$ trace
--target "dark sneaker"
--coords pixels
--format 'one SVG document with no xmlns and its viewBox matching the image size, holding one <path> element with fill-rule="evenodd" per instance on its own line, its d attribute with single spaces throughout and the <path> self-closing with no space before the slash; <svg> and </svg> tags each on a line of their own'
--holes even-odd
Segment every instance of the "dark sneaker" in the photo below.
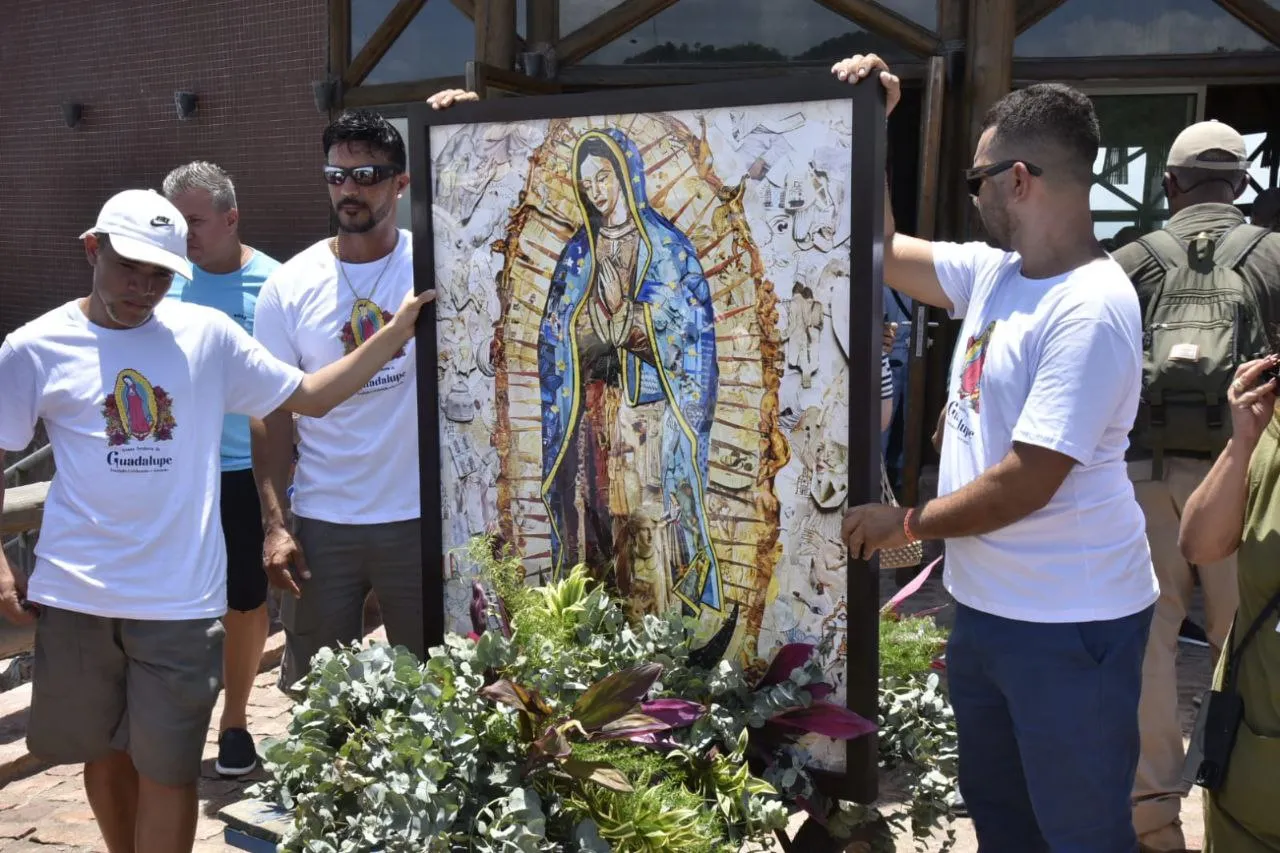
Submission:
<svg viewBox="0 0 1280 853">
<path fill-rule="evenodd" d="M 219 749 L 215 769 L 220 775 L 228 777 L 239 777 L 249 774 L 257 767 L 258 761 L 255 743 L 248 731 L 242 728 L 232 728 L 221 733 L 219 740 Z"/>
<path fill-rule="evenodd" d="M 1178 641 L 1184 643 L 1204 647 L 1209 647 L 1207 635 L 1203 628 L 1187 619 L 1184 619 L 1179 630 Z"/>
</svg>

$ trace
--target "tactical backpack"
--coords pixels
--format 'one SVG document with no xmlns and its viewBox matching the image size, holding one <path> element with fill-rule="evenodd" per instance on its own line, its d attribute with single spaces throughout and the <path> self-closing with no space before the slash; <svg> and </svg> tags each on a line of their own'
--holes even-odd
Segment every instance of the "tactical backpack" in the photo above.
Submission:
<svg viewBox="0 0 1280 853">
<path fill-rule="evenodd" d="M 1212 458 L 1223 450 L 1232 430 L 1227 393 L 1238 365 L 1269 352 L 1265 326 L 1256 292 L 1240 273 L 1240 267 L 1269 230 L 1241 223 L 1216 240 L 1203 231 L 1185 244 L 1164 229 L 1142 236 L 1138 241 L 1162 268 L 1163 278 L 1145 298 L 1143 330 L 1143 381 L 1140 406 L 1132 438 L 1134 446 L 1152 452 L 1154 478 L 1163 478 L 1163 458 L 1166 453 Z"/>
</svg>

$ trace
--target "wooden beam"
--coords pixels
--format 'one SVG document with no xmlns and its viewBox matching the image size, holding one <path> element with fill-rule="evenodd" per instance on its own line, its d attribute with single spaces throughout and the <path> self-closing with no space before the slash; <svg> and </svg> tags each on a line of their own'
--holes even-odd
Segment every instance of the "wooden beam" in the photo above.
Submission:
<svg viewBox="0 0 1280 853">
<path fill-rule="evenodd" d="M 967 30 L 966 24 L 967 18 L 967 0 L 938 0 L 938 34 L 944 43 L 951 41 L 963 41 Z"/>
<path fill-rule="evenodd" d="M 41 524 L 45 501 L 50 484 L 45 482 L 6 488 L 3 510 L 0 514 L 0 535 L 6 536 L 23 533 L 38 529 Z"/>
<path fill-rule="evenodd" d="M 516 53 L 516 0 L 481 0 L 476 4 L 474 60 L 497 67 L 509 69 L 513 67 Z"/>
<path fill-rule="evenodd" d="M 491 90 L 523 95 L 556 94 L 563 92 L 561 82 L 533 77 L 512 70 L 494 67 L 480 62 L 471 61 L 466 64 L 466 88 L 485 99 Z"/>
<path fill-rule="evenodd" d="M 553 45 L 559 40 L 559 7 L 558 0 L 526 0 L 527 4 L 526 39 L 530 45 L 546 44 Z"/>
<path fill-rule="evenodd" d="M 891 40 L 918 55 L 930 56 L 939 52 L 941 43 L 936 33 L 897 13 L 871 0 L 816 0 L 819 4 L 861 26 L 871 32 Z"/>
<path fill-rule="evenodd" d="M 1016 8 L 1016 33 L 1021 34 L 1036 24 L 1053 11 L 1063 4 L 1064 0 L 1018 0 Z"/>
<path fill-rule="evenodd" d="M 354 88 L 362 83 L 421 9 L 426 0 L 399 0 L 371 35 L 365 44 L 352 60 L 343 76 L 343 83 L 346 88 Z"/>
<path fill-rule="evenodd" d="M 557 61 L 561 66 L 575 63 L 674 4 L 678 0 L 624 0 L 615 7 L 561 39 L 556 46 Z"/>
<path fill-rule="evenodd" d="M 970 10 L 968 0 L 939 0 L 938 33 L 943 42 L 944 84 L 942 138 L 946 141 L 939 153 L 938 203 L 934 239 L 963 240 L 968 237 L 968 218 L 973 210 L 962 181 L 963 169 L 970 164 L 967 142 L 968 120 L 965 47 Z M 915 489 L 917 499 L 936 494 L 936 483 L 926 482 L 933 479 L 927 472 L 936 469 L 938 456 L 930 438 L 948 396 L 949 367 L 960 322 L 952 321 L 942 309 L 929 309 L 926 313 L 927 332 L 925 359 L 923 403 L 915 408 L 908 402 L 906 423 L 920 438 L 915 448 L 922 462 L 920 476 L 913 482 L 907 480 L 904 473 L 904 489 Z M 913 338 L 920 330 L 913 328 Z"/>
<path fill-rule="evenodd" d="M 942 239 L 956 239 L 965 236 L 965 222 L 972 206 L 963 190 L 962 172 L 970 163 L 965 159 L 969 152 L 963 142 L 967 133 L 966 43 L 969 11 L 967 0 L 939 0 L 939 35 L 943 41 L 943 53 L 945 60 L 944 138 L 953 141 L 942 152 L 939 192 L 938 236 Z"/>
<path fill-rule="evenodd" d="M 1265 0 L 1217 0 L 1218 4 L 1228 12 L 1274 45 L 1280 45 L 1280 11 Z"/>
<path fill-rule="evenodd" d="M 329 28 L 329 73 L 336 79 L 341 80 L 345 74 L 350 60 L 351 40 L 351 0 L 328 0 Z"/>
<path fill-rule="evenodd" d="M 918 489 L 923 460 L 926 392 L 929 348 L 929 306 L 917 301 L 913 308 L 908 339 L 907 387 L 903 397 L 903 465 L 901 478 L 903 506 L 915 506 L 918 502 Z M 937 223 L 940 198 L 939 186 L 942 170 L 946 59 L 940 55 L 929 60 L 926 74 L 924 100 L 921 118 L 920 155 L 920 174 L 915 235 L 928 240 L 937 239 Z"/>
<path fill-rule="evenodd" d="M 366 85 L 345 91 L 343 97 L 343 106 L 353 108 L 386 106 L 422 102 L 436 92 L 444 89 L 465 87 L 465 80 L 463 76 L 450 76 L 404 83 Z"/>
<path fill-rule="evenodd" d="M 970 99 L 969 108 L 967 151 L 971 153 L 980 133 L 982 121 L 988 108 L 1011 90 L 1013 49 L 1015 34 L 1015 0 L 970 0 L 967 78 Z"/>
<path fill-rule="evenodd" d="M 476 4 L 479 0 L 449 0 L 465 17 L 474 22 L 476 13 Z M 526 49 L 526 41 L 517 34 L 516 41 L 517 52 Z"/>
</svg>

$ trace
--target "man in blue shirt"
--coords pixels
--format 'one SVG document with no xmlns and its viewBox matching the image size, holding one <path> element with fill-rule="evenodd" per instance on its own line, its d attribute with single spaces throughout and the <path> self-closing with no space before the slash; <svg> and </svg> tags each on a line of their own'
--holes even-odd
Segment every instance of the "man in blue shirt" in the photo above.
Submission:
<svg viewBox="0 0 1280 853">
<path fill-rule="evenodd" d="M 259 500 L 252 469 L 249 418 L 233 414 L 225 416 L 221 442 L 221 516 L 227 552 L 227 606 L 223 665 L 225 696 L 221 719 L 217 771 L 224 776 L 240 777 L 253 771 L 258 761 L 254 741 L 247 729 L 247 704 L 270 628 L 266 601 L 268 582 L 262 563 L 263 539 Z M 192 281 L 176 275 L 168 298 L 201 304 L 224 311 L 252 335 L 255 305 L 260 288 L 279 263 L 263 253 L 241 243 L 238 231 L 239 216 L 233 183 L 225 171 L 212 163 L 198 161 L 176 168 L 164 179 L 163 193 L 181 211 L 188 223 L 188 257 L 194 267 Z"/>
</svg>

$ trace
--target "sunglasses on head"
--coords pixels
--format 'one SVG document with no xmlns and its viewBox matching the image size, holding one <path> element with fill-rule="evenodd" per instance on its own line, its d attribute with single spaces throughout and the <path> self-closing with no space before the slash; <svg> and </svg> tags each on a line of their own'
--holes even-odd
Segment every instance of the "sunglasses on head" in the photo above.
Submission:
<svg viewBox="0 0 1280 853">
<path fill-rule="evenodd" d="M 350 177 L 358 186 L 373 186 L 403 172 L 399 167 L 386 165 L 366 165 L 346 168 L 327 165 L 324 169 L 324 177 L 327 183 L 336 186 L 341 186 Z"/>
<path fill-rule="evenodd" d="M 1043 174 L 1043 170 L 1034 164 L 1021 160 L 1007 160 L 965 170 L 964 176 L 970 196 L 976 198 L 979 194 L 984 181 L 1009 169 L 1018 164 L 1022 164 L 1032 176 L 1038 177 Z"/>
</svg>

